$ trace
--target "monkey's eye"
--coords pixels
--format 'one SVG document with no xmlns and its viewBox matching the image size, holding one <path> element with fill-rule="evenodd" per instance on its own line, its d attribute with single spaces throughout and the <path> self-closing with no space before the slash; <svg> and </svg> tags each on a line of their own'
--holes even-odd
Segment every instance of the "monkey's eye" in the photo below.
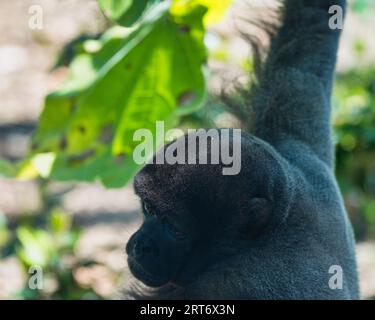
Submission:
<svg viewBox="0 0 375 320">
<path fill-rule="evenodd" d="M 172 236 L 178 240 L 184 240 L 186 237 L 187 236 L 186 233 L 181 230 L 175 225 L 168 220 L 167 219 L 163 219 L 165 220 L 163 221 L 166 226 L 168 230 L 172 235 Z"/>
<path fill-rule="evenodd" d="M 153 212 L 151 207 L 149 203 L 145 201 L 142 201 L 142 208 L 145 215 L 145 216 L 150 217 L 156 215 Z"/>
</svg>

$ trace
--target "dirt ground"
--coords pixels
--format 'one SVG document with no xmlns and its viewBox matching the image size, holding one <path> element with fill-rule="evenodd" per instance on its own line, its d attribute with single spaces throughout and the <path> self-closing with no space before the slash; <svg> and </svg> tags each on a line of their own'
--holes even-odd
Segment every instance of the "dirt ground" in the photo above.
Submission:
<svg viewBox="0 0 375 320">
<path fill-rule="evenodd" d="M 13 0 L 0 2 L 0 71 L 0 156 L 10 159 L 19 159 L 26 153 L 31 134 L 41 110 L 44 96 L 61 82 L 66 75 L 66 69 L 51 73 L 50 69 L 60 48 L 70 40 L 83 33 L 96 33 L 102 29 L 105 22 L 94 0 Z M 93 257 L 103 265 L 92 269 L 87 268 L 78 271 L 77 277 L 95 285 L 97 291 L 108 297 L 116 297 L 120 283 L 131 281 L 126 265 L 124 250 L 125 243 L 132 232 L 140 222 L 138 213 L 139 205 L 131 187 L 115 190 L 107 190 L 98 184 L 77 184 L 63 197 L 63 206 L 74 218 L 84 231 L 76 252 L 79 257 Z M 41 200 L 36 183 L 32 181 L 15 181 L 0 179 L 0 210 L 11 220 L 22 214 L 35 214 L 41 207 Z M 359 35 L 365 39 L 366 43 L 370 43 L 367 59 L 375 58 L 374 40 L 370 44 L 371 30 L 375 30 L 374 21 L 361 21 L 349 15 L 348 22 L 350 26 L 345 32 L 342 47 L 339 56 L 339 69 L 347 68 L 358 62 L 348 49 Z M 357 249 L 363 298 L 375 297 L 375 243 L 365 242 L 357 245 Z M 11 257 L 0 261 L 0 299 L 8 297 L 22 285 L 23 273 L 16 259 Z M 31 30 L 28 25 L 30 16 L 29 9 L 33 5 L 40 5 L 44 12 L 43 30 Z M 236 52 L 247 52 L 247 47 L 237 38 L 233 38 L 231 42 Z M 231 33 L 231 28 L 223 27 L 218 31 L 225 34 Z M 54 187 L 59 188 L 67 186 L 57 182 Z"/>
</svg>

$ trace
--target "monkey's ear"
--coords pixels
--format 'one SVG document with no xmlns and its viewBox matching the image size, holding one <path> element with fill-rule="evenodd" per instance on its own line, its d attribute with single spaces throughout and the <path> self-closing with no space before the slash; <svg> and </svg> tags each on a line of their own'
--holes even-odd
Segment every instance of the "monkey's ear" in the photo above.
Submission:
<svg viewBox="0 0 375 320">
<path fill-rule="evenodd" d="M 246 208 L 242 207 L 241 214 L 240 212 L 243 224 L 241 230 L 249 233 L 249 235 L 255 236 L 261 232 L 270 220 L 272 212 L 272 202 L 265 198 L 251 198 L 247 203 Z"/>
</svg>

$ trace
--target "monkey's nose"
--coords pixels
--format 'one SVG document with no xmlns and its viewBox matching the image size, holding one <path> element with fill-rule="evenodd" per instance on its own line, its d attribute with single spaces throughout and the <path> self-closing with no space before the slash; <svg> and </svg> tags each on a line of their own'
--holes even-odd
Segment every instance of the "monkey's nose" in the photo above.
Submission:
<svg viewBox="0 0 375 320">
<path fill-rule="evenodd" d="M 151 247 L 146 245 L 141 248 L 143 249 L 141 249 L 143 254 L 146 255 L 147 255 L 151 253 Z"/>
<path fill-rule="evenodd" d="M 139 258 L 142 257 L 148 256 L 152 254 L 153 252 L 151 245 L 147 242 L 145 243 L 136 243 L 134 247 L 134 250 L 135 256 Z"/>
</svg>

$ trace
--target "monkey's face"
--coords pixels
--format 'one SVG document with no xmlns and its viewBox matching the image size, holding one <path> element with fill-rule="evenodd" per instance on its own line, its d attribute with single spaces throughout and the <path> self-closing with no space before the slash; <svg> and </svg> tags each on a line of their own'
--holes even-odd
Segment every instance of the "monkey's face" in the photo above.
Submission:
<svg viewBox="0 0 375 320">
<path fill-rule="evenodd" d="M 177 221 L 169 213 L 160 211 L 150 203 L 142 200 L 144 217 L 144 222 L 138 231 L 134 233 L 127 244 L 126 249 L 128 256 L 128 264 L 133 275 L 147 285 L 153 287 L 159 287 L 175 279 L 185 263 L 188 256 L 192 248 L 192 240 L 186 227 L 181 221 Z"/>
<path fill-rule="evenodd" d="M 222 165 L 198 164 L 194 165 L 186 164 L 176 165 L 160 164 L 147 164 L 136 176 L 134 182 L 134 190 L 140 198 L 143 206 L 144 221 L 139 230 L 132 235 L 126 247 L 129 267 L 134 276 L 149 286 L 156 287 L 172 282 L 183 286 L 193 281 L 211 265 L 228 254 L 232 254 L 246 246 L 249 238 L 257 236 L 268 223 L 272 208 L 267 194 L 266 171 L 262 170 L 266 163 L 259 146 L 248 148 L 244 157 L 261 158 L 256 170 L 252 170 L 252 165 L 244 166 L 243 174 L 232 176 L 222 176 Z M 263 186 L 257 188 L 258 184 Z"/>
<path fill-rule="evenodd" d="M 127 244 L 126 249 L 128 256 L 128 265 L 134 276 L 150 287 L 158 287 L 170 282 L 181 284 L 190 282 L 204 266 L 204 256 L 207 252 L 207 247 L 203 250 L 201 244 L 208 243 L 206 238 L 213 234 L 214 227 L 210 220 L 209 214 L 211 210 L 204 206 L 198 195 L 203 195 L 198 186 L 203 184 L 193 176 L 197 174 L 202 178 L 201 174 L 197 172 L 198 166 L 178 165 L 174 166 L 168 165 L 147 165 L 135 176 L 134 188 L 142 203 L 143 223 L 139 229 L 132 235 Z M 191 177 L 195 180 L 196 184 L 192 184 Z"/>
<path fill-rule="evenodd" d="M 158 172 L 160 165 L 155 172 L 149 172 L 150 168 L 146 167 L 135 178 L 135 191 L 141 198 L 144 220 L 140 228 L 132 235 L 127 244 L 128 264 L 133 275 L 147 285 L 153 287 L 159 287 L 171 282 L 183 286 L 195 280 L 216 259 L 218 250 L 217 240 L 221 239 L 221 244 L 225 241 L 234 249 L 232 244 L 238 244 L 239 240 L 235 241 L 242 229 L 247 236 L 251 236 L 251 227 L 260 226 L 256 219 L 262 218 L 267 207 L 263 199 L 255 199 L 249 202 L 249 210 L 255 214 L 247 215 L 237 214 L 231 203 L 224 204 L 212 199 L 208 201 L 207 196 L 200 190 L 198 185 L 186 184 L 180 184 L 179 179 L 171 180 L 160 179 Z M 164 177 L 182 177 L 181 181 L 186 181 L 186 176 L 181 172 L 177 173 L 178 168 L 164 167 L 161 174 Z M 194 175 L 190 170 L 197 171 L 199 167 L 183 167 L 183 171 L 189 176 Z M 227 205 L 232 205 L 232 211 L 230 209 Z M 204 178 L 201 174 L 203 181 L 209 180 Z M 204 200 L 198 195 L 203 195 Z M 203 186 L 202 180 L 199 185 Z M 160 182 L 164 187 L 159 186 Z"/>
</svg>

